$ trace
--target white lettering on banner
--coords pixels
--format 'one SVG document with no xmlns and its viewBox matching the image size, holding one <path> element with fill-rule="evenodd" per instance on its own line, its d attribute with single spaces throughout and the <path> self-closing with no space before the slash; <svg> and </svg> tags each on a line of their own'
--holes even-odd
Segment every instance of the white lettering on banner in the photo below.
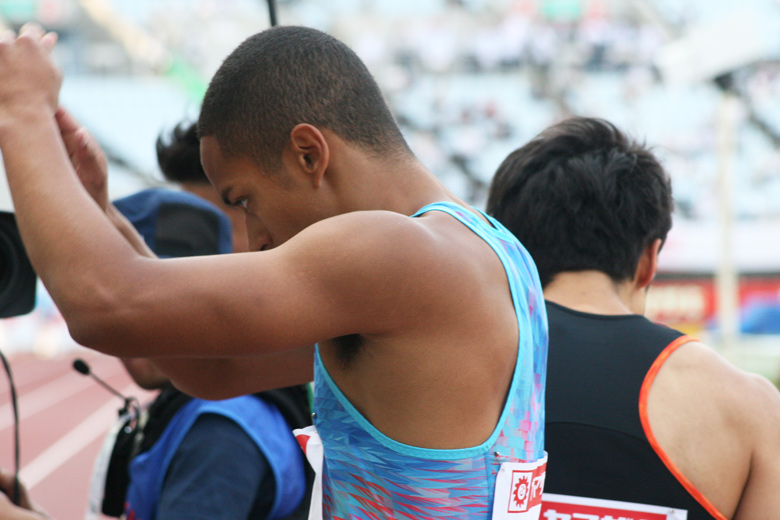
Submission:
<svg viewBox="0 0 780 520">
<path fill-rule="evenodd" d="M 541 515 L 542 520 L 687 520 L 687 511 L 668 507 L 591 498 L 545 493 L 542 498 Z"/>
<path fill-rule="evenodd" d="M 545 457 L 541 460 L 529 463 L 507 462 L 502 464 L 496 478 L 493 506 L 493 520 L 538 520 L 540 515 L 546 469 L 547 456 L 545 452 Z"/>
</svg>

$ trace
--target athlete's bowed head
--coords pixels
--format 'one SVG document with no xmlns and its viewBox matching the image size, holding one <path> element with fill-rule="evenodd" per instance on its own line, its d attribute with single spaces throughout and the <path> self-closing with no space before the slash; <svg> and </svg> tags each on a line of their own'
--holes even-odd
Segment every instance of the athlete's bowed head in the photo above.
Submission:
<svg viewBox="0 0 780 520">
<path fill-rule="evenodd" d="M 546 422 L 550 469 L 545 492 L 687 509 L 689 520 L 780 518 L 780 394 L 766 379 L 736 369 L 706 346 L 681 333 L 644 319 L 646 292 L 656 272 L 659 251 L 671 227 L 673 205 L 670 179 L 650 149 L 631 140 L 607 121 L 576 117 L 552 127 L 509 155 L 497 171 L 489 193 L 488 212 L 504 224 L 524 243 L 538 267 L 547 305 L 550 330 Z"/>
</svg>

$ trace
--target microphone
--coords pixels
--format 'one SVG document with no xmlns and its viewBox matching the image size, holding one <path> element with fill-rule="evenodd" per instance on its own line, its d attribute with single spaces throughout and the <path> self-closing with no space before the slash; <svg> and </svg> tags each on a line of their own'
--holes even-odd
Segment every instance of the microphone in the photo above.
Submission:
<svg viewBox="0 0 780 520">
<path fill-rule="evenodd" d="M 124 407 L 118 411 L 120 416 L 126 413 L 131 408 L 137 412 L 139 408 L 139 406 L 133 404 L 138 400 L 134 397 L 126 397 L 105 382 L 93 373 L 91 371 L 90 366 L 83 360 L 78 358 L 73 361 L 73 368 L 81 374 L 92 377 L 93 379 L 107 390 L 124 401 Z"/>
</svg>

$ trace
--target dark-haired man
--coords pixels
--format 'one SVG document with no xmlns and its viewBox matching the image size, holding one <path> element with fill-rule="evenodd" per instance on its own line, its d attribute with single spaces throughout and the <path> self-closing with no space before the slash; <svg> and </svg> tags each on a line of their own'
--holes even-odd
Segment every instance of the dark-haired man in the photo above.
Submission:
<svg viewBox="0 0 780 520">
<path fill-rule="evenodd" d="M 780 518 L 780 394 L 766 379 L 740 371 L 694 339 L 643 318 L 646 292 L 655 274 L 660 249 L 671 226 L 672 198 L 669 178 L 653 154 L 601 119 L 572 118 L 552 127 L 507 157 L 496 173 L 489 195 L 488 212 L 506 225 L 528 249 L 537 264 L 547 304 L 550 337 L 546 414 L 547 448 L 552 458 L 545 492 L 661 507 L 665 519 L 670 507 L 687 511 L 688 520 Z M 585 500 L 576 511 L 587 518 L 603 503 Z M 542 517 L 554 520 L 572 516 L 559 516 L 551 505 Z M 579 502 L 564 501 L 556 504 L 559 512 Z"/>
<path fill-rule="evenodd" d="M 168 136 L 159 136 L 156 145 L 158 163 L 165 179 L 180 186 L 184 190 L 194 194 L 212 203 L 225 213 L 231 220 L 233 248 L 234 252 L 245 252 L 249 250 L 247 239 L 246 225 L 243 210 L 238 207 L 226 205 L 210 183 L 203 169 L 200 158 L 200 143 L 197 132 L 197 123 L 181 123 L 174 128 Z"/>
<path fill-rule="evenodd" d="M 163 261 L 139 255 L 124 239 L 133 237 L 121 223 L 106 219 L 72 173 L 55 124 L 59 78 L 48 57 L 51 38 L 28 26 L 19 38 L 0 40 L 0 141 L 22 236 L 34 265 L 79 343 L 116 355 L 153 357 L 182 390 L 201 397 L 220 398 L 310 381 L 314 367 L 316 425 L 324 447 L 321 504 L 325 518 L 490 518 L 537 518 L 544 476 L 543 425 L 546 319 L 537 273 L 525 250 L 501 225 L 458 201 L 410 152 L 373 78 L 356 55 L 341 42 L 318 31 L 295 27 L 273 28 L 249 38 L 226 59 L 209 86 L 199 120 L 202 163 L 211 182 L 227 203 L 245 210 L 250 253 Z"/>
</svg>

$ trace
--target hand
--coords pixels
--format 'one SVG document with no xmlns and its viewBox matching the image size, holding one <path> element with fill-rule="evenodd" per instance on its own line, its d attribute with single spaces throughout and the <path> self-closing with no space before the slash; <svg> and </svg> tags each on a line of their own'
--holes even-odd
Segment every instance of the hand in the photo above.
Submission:
<svg viewBox="0 0 780 520">
<path fill-rule="evenodd" d="M 0 123 L 16 117 L 24 117 L 31 110 L 49 109 L 52 115 L 58 106 L 58 98 L 62 80 L 62 74 L 52 61 L 50 54 L 58 38 L 55 33 L 45 33 L 41 27 L 35 24 L 27 24 L 21 28 L 18 37 L 10 30 L 0 35 Z"/>
<path fill-rule="evenodd" d="M 0 519 L 5 520 L 39 520 L 43 519 L 50 520 L 51 518 L 48 514 L 30 500 L 28 493 L 24 485 L 19 483 L 20 502 L 19 506 L 14 505 L 11 500 L 14 490 L 14 475 L 6 471 L 0 470 L 0 509 Z"/>
<path fill-rule="evenodd" d="M 80 126 L 76 121 L 64 108 L 60 107 L 56 112 L 55 116 L 63 141 L 73 166 L 83 186 L 104 212 L 107 211 L 109 203 L 107 183 L 107 163 L 105 155 L 101 148 L 84 127 Z"/>
</svg>

